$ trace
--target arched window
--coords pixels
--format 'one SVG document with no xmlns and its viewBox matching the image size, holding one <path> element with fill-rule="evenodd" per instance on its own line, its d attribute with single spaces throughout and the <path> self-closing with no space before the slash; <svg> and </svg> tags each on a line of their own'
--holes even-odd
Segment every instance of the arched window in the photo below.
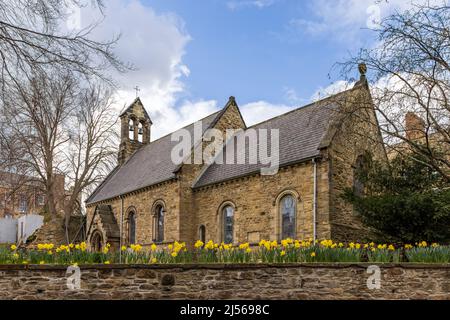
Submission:
<svg viewBox="0 0 450 320">
<path fill-rule="evenodd" d="M 280 205 L 281 225 L 281 239 L 285 239 L 289 238 L 294 239 L 296 238 L 296 216 L 297 206 L 296 201 L 293 195 L 289 194 L 282 197 L 279 204 Z"/>
<path fill-rule="evenodd" d="M 203 225 L 202 224 L 199 228 L 199 240 L 203 242 L 204 244 L 206 241 L 206 227 Z"/>
<path fill-rule="evenodd" d="M 222 212 L 223 230 L 223 242 L 228 244 L 233 243 L 234 218 L 234 208 L 230 205 L 228 205 L 223 208 Z"/>
<path fill-rule="evenodd" d="M 129 121 L 129 138 L 130 140 L 134 140 L 134 121 L 135 120 L 131 119 Z"/>
<path fill-rule="evenodd" d="M 92 235 L 91 237 L 91 241 L 90 241 L 92 249 L 94 252 L 98 252 L 102 251 L 103 243 L 103 237 L 100 231 L 96 230 Z"/>
<path fill-rule="evenodd" d="M 131 244 L 135 244 L 136 240 L 136 225 L 135 214 L 133 211 L 129 213 L 128 218 L 128 243 Z"/>
<path fill-rule="evenodd" d="M 142 143 L 143 141 L 143 124 L 140 122 L 139 121 L 138 128 L 138 142 Z"/>
<path fill-rule="evenodd" d="M 154 218 L 154 242 L 163 242 L 164 240 L 164 221 L 165 211 L 163 206 L 161 205 L 157 205 L 155 209 Z"/>
</svg>

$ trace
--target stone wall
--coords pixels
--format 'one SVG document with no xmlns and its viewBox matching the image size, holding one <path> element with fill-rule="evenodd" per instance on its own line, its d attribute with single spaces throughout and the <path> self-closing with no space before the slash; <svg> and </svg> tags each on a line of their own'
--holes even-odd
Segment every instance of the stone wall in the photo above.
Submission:
<svg viewBox="0 0 450 320">
<path fill-rule="evenodd" d="M 132 194 L 123 198 L 123 216 L 122 218 L 122 200 L 117 198 L 106 203 L 111 205 L 113 213 L 120 228 L 124 227 L 121 231 L 124 240 L 124 244 L 127 244 L 127 220 L 130 213 L 134 211 L 136 222 L 136 242 L 147 247 L 153 242 L 153 222 L 154 206 L 158 201 L 163 201 L 165 209 L 165 221 L 164 236 L 167 243 L 179 240 L 179 181 L 175 180 L 171 180 L 161 184 Z M 95 210 L 95 206 L 89 206 L 87 209 L 87 221 L 89 230 L 93 214 Z M 106 242 L 109 240 L 105 236 Z M 120 222 L 123 218 L 123 224 Z M 93 230 L 91 229 L 91 235 Z"/>
<path fill-rule="evenodd" d="M 197 218 L 198 213 L 205 210 L 205 208 L 199 209 L 195 202 L 195 195 L 192 187 L 202 170 L 206 168 L 207 164 L 184 164 L 181 169 L 179 174 L 180 188 L 180 240 L 192 244 L 199 239 L 199 235 L 198 231 L 200 225 Z M 226 136 L 226 130 L 235 129 L 240 129 L 245 128 L 245 124 L 234 101 L 231 101 L 227 106 L 224 112 L 215 124 L 213 128 L 221 131 L 224 137 Z M 202 146 L 202 155 L 208 143 L 210 142 L 204 142 Z M 210 214 L 214 216 L 217 209 L 213 208 Z M 216 203 L 217 207 L 221 204 L 220 203 Z"/>
<path fill-rule="evenodd" d="M 367 286 L 367 264 L 292 264 L 288 265 L 143 265 L 136 266 L 104 265 L 81 266 L 81 290 L 68 290 L 66 268 L 61 266 L 0 265 L 0 299 L 202 299 L 365 299 L 450 299 L 450 265 L 381 265 L 381 288 L 369 290 Z"/>
<path fill-rule="evenodd" d="M 197 225 L 206 225 L 206 239 L 211 239 L 217 242 L 221 242 L 221 231 L 222 225 L 220 217 L 220 212 L 224 204 L 231 204 L 234 208 L 234 241 L 238 243 L 247 242 L 256 243 L 263 239 L 280 240 L 280 222 L 279 201 L 283 195 L 290 193 L 297 198 L 297 239 L 307 239 L 313 237 L 313 165 L 309 162 L 280 169 L 277 175 L 269 176 L 256 175 L 219 184 L 201 189 L 195 193 L 196 217 Z M 329 226 L 328 185 L 328 162 L 319 162 L 317 171 L 318 181 L 317 208 L 318 238 L 329 238 L 330 234 Z"/>
<path fill-rule="evenodd" d="M 336 103 L 338 102 L 341 121 L 335 127 L 336 132 L 327 151 L 330 163 L 330 208 L 331 238 L 336 241 L 362 241 L 371 237 L 361 223 L 358 213 L 354 211 L 352 206 L 343 200 L 341 196 L 346 188 L 351 188 L 353 185 L 355 164 L 358 157 L 369 155 L 374 160 L 387 160 L 386 154 L 382 143 L 382 139 L 378 127 L 369 91 L 363 87 L 359 87 L 352 92 L 352 95 L 348 95 L 344 101 L 337 98 Z"/>
</svg>

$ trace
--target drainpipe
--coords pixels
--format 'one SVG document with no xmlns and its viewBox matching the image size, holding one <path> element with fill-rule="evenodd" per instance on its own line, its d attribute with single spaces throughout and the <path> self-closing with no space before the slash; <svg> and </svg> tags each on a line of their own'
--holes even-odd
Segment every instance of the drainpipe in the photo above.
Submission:
<svg viewBox="0 0 450 320">
<path fill-rule="evenodd" d="M 313 239 L 315 245 L 317 238 L 317 163 L 315 158 L 312 159 L 313 167 Z"/>
<path fill-rule="evenodd" d="M 122 249 L 121 249 L 123 245 L 123 219 L 124 215 L 123 213 L 124 205 L 124 201 L 122 196 L 120 196 L 121 202 L 121 210 L 120 208 L 121 216 L 120 228 L 119 249 L 119 260 L 121 264 L 122 262 Z"/>
</svg>

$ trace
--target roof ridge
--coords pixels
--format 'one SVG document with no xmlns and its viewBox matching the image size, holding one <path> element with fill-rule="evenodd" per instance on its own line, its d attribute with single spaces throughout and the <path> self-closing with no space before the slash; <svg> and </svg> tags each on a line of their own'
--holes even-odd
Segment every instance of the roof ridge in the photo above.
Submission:
<svg viewBox="0 0 450 320">
<path fill-rule="evenodd" d="M 220 112 L 222 111 L 220 110 L 217 111 L 212 113 L 202 118 L 191 123 L 173 131 L 163 136 L 158 138 L 158 139 L 152 141 L 147 145 L 150 145 L 162 139 L 167 137 L 176 132 L 180 130 L 185 129 L 190 126 L 211 116 Z"/>
<path fill-rule="evenodd" d="M 297 111 L 303 110 L 310 107 L 314 106 L 320 103 L 322 103 L 334 97 L 347 93 L 356 89 L 358 89 L 361 87 L 353 87 L 348 89 L 347 89 L 319 100 L 311 102 L 305 105 L 296 108 L 279 115 L 262 121 L 252 125 L 247 128 L 248 129 L 253 128 L 257 126 L 265 123 L 275 119 L 279 118 Z"/>
</svg>

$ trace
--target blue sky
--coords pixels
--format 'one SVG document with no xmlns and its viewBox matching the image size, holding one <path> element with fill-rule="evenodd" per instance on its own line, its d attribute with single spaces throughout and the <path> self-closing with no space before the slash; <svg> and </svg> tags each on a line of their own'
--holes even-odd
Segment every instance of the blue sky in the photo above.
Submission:
<svg viewBox="0 0 450 320">
<path fill-rule="evenodd" d="M 319 93 L 343 89 L 347 83 L 340 81 L 338 72 L 331 69 L 335 63 L 344 60 L 361 48 L 374 46 L 376 42 L 373 32 L 367 29 L 377 20 L 395 10 L 405 10 L 411 6 L 411 0 L 187 0 L 108 0 L 104 18 L 87 9 L 82 12 L 81 19 L 87 25 L 89 21 L 101 19 L 103 23 L 95 30 L 95 36 L 101 39 L 109 39 L 120 32 L 122 36 L 116 48 L 117 55 L 123 60 L 136 66 L 136 71 L 114 76 L 120 85 L 116 98 L 119 110 L 135 98 L 134 86 L 138 85 L 141 89 L 139 94 L 153 121 L 152 139 L 177 129 L 222 108 L 230 95 L 235 95 L 247 124 L 251 125 L 308 103 Z"/>
<path fill-rule="evenodd" d="M 146 0 L 145 5 L 151 6 L 161 12 L 169 11 L 174 12 L 184 20 L 186 29 L 192 39 L 187 46 L 184 61 L 191 71 L 187 82 L 189 93 L 193 98 L 199 98 L 223 100 L 228 95 L 235 95 L 242 104 L 258 100 L 265 100 L 275 103 L 295 103 L 288 93 L 295 92 L 298 98 L 306 103 L 318 88 L 329 85 L 333 79 L 328 76 L 334 63 L 347 58 L 350 52 L 356 52 L 358 47 L 346 41 L 335 41 L 331 35 L 313 35 L 293 29 L 290 22 L 296 19 L 306 19 L 314 15 L 314 8 L 309 1 L 287 0 L 277 1 L 264 7 L 249 4 L 231 10 L 230 1 L 213 0 L 182 1 L 178 0 Z M 361 32 L 361 43 L 370 36 L 370 32 Z"/>
</svg>

